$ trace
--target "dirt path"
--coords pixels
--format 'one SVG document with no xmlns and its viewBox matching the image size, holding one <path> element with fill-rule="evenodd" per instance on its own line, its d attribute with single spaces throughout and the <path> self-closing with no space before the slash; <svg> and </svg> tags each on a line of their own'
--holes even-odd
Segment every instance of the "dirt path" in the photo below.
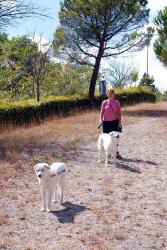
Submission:
<svg viewBox="0 0 167 250">
<path fill-rule="evenodd" d="M 166 112 L 161 116 L 141 116 L 134 125 L 129 125 L 125 127 L 120 139 L 120 151 L 123 159 L 118 161 L 116 167 L 112 165 L 106 169 L 103 163 L 97 163 L 97 150 L 95 141 L 90 144 L 84 145 L 80 147 L 76 156 L 74 154 L 68 163 L 69 171 L 67 182 L 66 202 L 63 207 L 58 204 L 54 205 L 55 212 L 48 214 L 39 212 L 40 204 L 39 187 L 32 168 L 25 177 L 17 181 L 17 186 L 12 179 L 8 180 L 11 189 L 3 190 L 1 202 L 2 206 L 1 227 L 1 242 L 0 249 L 8 249 L 13 250 L 17 249 L 28 250 L 42 249 L 53 250 L 87 250 L 91 249 L 96 250 L 124 250 L 167 249 L 167 236 L 166 232 L 167 228 L 167 121 Z"/>
</svg>

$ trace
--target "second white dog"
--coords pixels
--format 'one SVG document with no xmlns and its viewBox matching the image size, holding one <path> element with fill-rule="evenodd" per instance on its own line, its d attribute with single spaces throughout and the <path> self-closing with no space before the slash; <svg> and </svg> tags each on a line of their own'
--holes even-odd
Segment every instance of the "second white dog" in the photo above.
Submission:
<svg viewBox="0 0 167 250">
<path fill-rule="evenodd" d="M 42 197 L 42 206 L 41 211 L 45 211 L 50 212 L 51 210 L 51 202 L 56 200 L 56 195 L 57 187 L 60 191 L 60 202 L 62 205 L 63 201 L 64 191 L 65 183 L 67 168 L 65 164 L 63 163 L 56 162 L 49 166 L 47 163 L 39 163 L 36 165 L 34 167 L 39 183 L 41 191 Z"/>
<path fill-rule="evenodd" d="M 111 155 L 113 159 L 113 163 L 116 164 L 116 156 L 118 147 L 118 143 L 119 133 L 115 131 L 108 133 L 104 133 L 100 135 L 99 134 L 98 142 L 99 158 L 99 162 L 101 162 L 102 154 L 104 151 L 105 153 L 105 166 L 108 166 L 108 159 L 110 155 Z"/>
</svg>

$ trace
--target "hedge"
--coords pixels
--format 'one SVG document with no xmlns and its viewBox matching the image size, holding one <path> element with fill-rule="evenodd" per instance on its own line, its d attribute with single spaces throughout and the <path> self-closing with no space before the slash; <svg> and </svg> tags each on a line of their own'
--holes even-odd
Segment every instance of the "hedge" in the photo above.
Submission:
<svg viewBox="0 0 167 250">
<path fill-rule="evenodd" d="M 90 109 L 95 109 L 100 108 L 101 102 L 107 97 L 102 97 L 96 96 L 93 100 L 77 95 L 66 97 L 61 96 L 57 97 L 48 97 L 47 99 L 43 99 L 39 104 L 34 101 L 11 102 L 3 100 L 0 104 L 0 126 L 12 125 L 15 126 L 30 125 L 28 124 L 35 123 L 39 124 L 47 118 L 51 118 L 54 116 L 66 116 L 70 114 L 70 112 L 77 110 L 82 111 Z M 121 105 L 129 105 L 138 103 L 143 102 L 156 102 L 156 95 L 148 89 L 142 88 L 131 88 L 124 90 L 116 90 L 116 98 L 120 101 Z"/>
</svg>

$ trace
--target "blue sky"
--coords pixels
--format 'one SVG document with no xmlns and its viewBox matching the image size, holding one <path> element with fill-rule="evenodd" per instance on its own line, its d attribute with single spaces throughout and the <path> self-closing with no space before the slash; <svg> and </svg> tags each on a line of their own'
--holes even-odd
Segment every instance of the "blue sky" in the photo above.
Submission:
<svg viewBox="0 0 167 250">
<path fill-rule="evenodd" d="M 43 37 L 48 40 L 52 40 L 54 31 L 58 27 L 59 23 L 58 13 L 60 9 L 60 1 L 58 0 L 36 0 L 31 2 L 36 5 L 34 6 L 39 6 L 42 8 L 47 8 L 48 10 L 49 16 L 53 17 L 51 18 L 46 18 L 42 19 L 38 18 L 29 18 L 22 20 L 14 27 L 11 27 L 11 28 L 7 30 L 7 32 L 11 37 L 14 36 L 19 36 L 25 34 L 33 34 L 35 31 L 35 34 L 40 35 L 42 34 L 42 38 Z"/>
<path fill-rule="evenodd" d="M 30 34 L 31 35 L 35 32 L 36 35 L 42 35 L 43 39 L 51 41 L 53 37 L 53 33 L 59 24 L 59 20 L 58 15 L 60 8 L 60 0 L 37 0 L 32 2 L 38 6 L 49 9 L 48 11 L 52 19 L 44 19 L 42 20 L 38 18 L 33 18 L 25 19 L 18 23 L 16 27 L 13 27 L 5 31 L 10 35 L 10 37 L 14 36 L 18 36 L 26 34 Z M 149 69 L 148 67 L 149 74 L 154 76 L 155 80 L 155 85 L 161 90 L 167 90 L 167 69 L 165 69 L 155 56 L 152 45 L 151 45 L 149 49 Z M 150 9 L 150 23 L 157 14 L 159 10 L 164 8 L 167 4 L 167 0 L 148 0 L 148 6 Z M 136 52 L 134 61 L 138 65 L 139 71 L 139 77 L 141 77 L 146 70 L 146 48 L 142 51 L 137 53 Z"/>
</svg>

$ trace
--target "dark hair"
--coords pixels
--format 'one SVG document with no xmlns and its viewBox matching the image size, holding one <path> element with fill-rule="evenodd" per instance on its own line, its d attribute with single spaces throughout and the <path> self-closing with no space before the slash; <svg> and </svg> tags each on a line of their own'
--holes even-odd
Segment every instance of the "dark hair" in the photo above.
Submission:
<svg viewBox="0 0 167 250">
<path fill-rule="evenodd" d="M 107 96 L 111 90 L 115 95 L 115 92 L 113 88 L 111 86 L 107 91 Z"/>
</svg>

